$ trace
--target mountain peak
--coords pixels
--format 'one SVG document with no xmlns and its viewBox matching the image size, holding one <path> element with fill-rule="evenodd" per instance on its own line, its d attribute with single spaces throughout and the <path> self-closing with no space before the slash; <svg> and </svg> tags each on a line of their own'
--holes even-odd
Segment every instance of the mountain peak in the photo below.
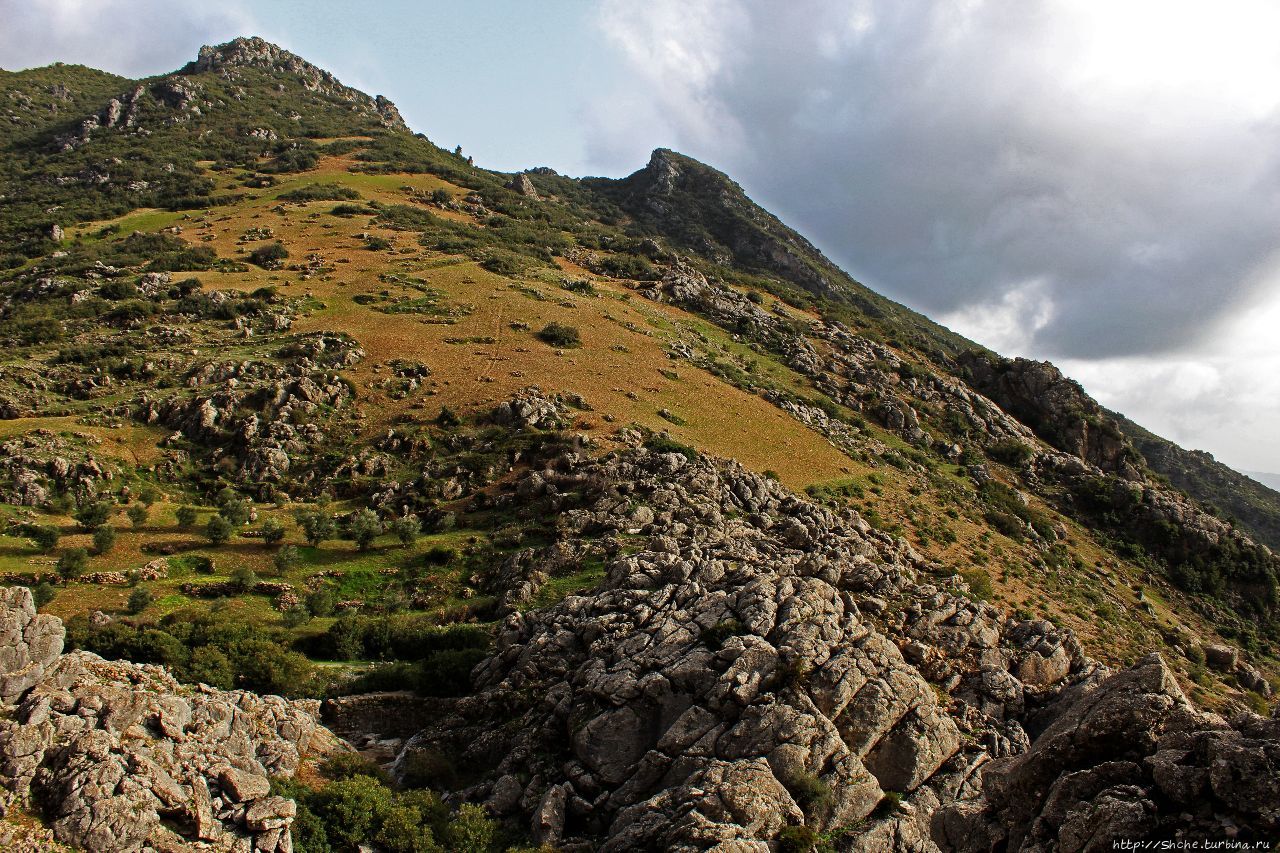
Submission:
<svg viewBox="0 0 1280 853">
<path fill-rule="evenodd" d="M 235 69 L 252 68 L 274 73 L 282 73 L 298 78 L 308 90 L 340 96 L 350 100 L 368 98 L 366 94 L 343 84 L 330 72 L 275 44 L 257 36 L 236 38 L 220 45 L 200 47 L 197 58 L 176 72 L 183 75 L 210 73 L 234 74 Z M 386 127 L 408 130 L 394 103 L 382 95 L 371 98 Z"/>
</svg>

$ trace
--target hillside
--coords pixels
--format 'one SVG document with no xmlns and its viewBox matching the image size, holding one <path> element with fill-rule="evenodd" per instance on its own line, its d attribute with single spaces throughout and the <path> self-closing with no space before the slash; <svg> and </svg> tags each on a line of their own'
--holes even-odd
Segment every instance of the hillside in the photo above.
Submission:
<svg viewBox="0 0 1280 853">
<path fill-rule="evenodd" d="M 572 179 L 542 168 L 512 175 L 486 170 L 405 127 L 393 103 L 346 87 L 328 72 L 258 38 L 210 48 L 176 72 L 136 82 L 64 65 L 0 75 L 10 116 L 0 174 L 0 574 L 66 623 L 66 644 L 80 653 L 165 667 L 176 691 L 218 689 L 326 699 L 326 720 L 365 756 L 306 766 L 271 789 L 298 809 L 256 829 L 228 802 L 218 821 L 306 850 L 348 850 L 377 836 L 387 849 L 691 849 L 786 839 L 786 849 L 966 849 L 961 836 L 1005 844 L 1046 831 L 1034 819 L 1070 801 L 1082 827 L 1094 819 L 1062 768 L 1093 772 L 1115 738 L 1156 724 L 1198 735 L 1203 763 L 1240 740 L 1280 768 L 1267 724 L 1280 671 L 1280 562 L 1265 546 L 1270 498 L 1108 413 L 1050 364 L 1002 358 L 861 286 L 716 170 L 666 149 L 629 177 Z M 1178 745 L 1134 738 L 1134 763 L 1106 785 L 1148 790 L 1141 832 L 1203 831 L 1227 807 L 1248 838 L 1269 833 L 1264 771 L 1204 798 L 1166 791 L 1146 759 Z M 91 834 L 24 790 L 33 768 L 8 778 L 4 830 L 35 821 L 82 848 Z M 1112 697 L 1123 732 L 1095 730 L 1065 757 L 1051 720 L 1082 714 L 1091 697 Z M 32 686 L 6 670 L 22 708 L 36 708 Z M 194 830 L 158 807 L 156 822 L 190 840 Z M 1003 820 L 1004 799 L 1021 789 L 1028 812 Z M 990 760 L 1009 778 L 986 789 L 976 779 Z M 695 790 L 715 790 L 719 805 L 694 808 Z"/>
<path fill-rule="evenodd" d="M 1167 478 L 1173 486 L 1195 496 L 1220 514 L 1231 518 L 1260 542 L 1275 550 L 1280 550 L 1280 493 L 1266 483 L 1240 473 L 1218 462 L 1209 454 L 1202 451 L 1188 451 L 1119 415 L 1114 415 L 1125 434 L 1141 454 L 1152 471 Z"/>
</svg>

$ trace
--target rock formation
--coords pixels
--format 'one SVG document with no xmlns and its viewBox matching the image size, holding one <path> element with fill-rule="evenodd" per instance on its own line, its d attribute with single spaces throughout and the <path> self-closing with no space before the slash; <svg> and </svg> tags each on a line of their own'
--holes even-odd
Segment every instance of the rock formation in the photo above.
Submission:
<svg viewBox="0 0 1280 853">
<path fill-rule="evenodd" d="M 400 774 L 447 758 L 480 778 L 459 796 L 484 801 L 494 813 L 527 820 L 535 839 L 571 849 L 761 850 L 797 825 L 839 836 L 841 850 L 1097 849 L 1110 839 L 1148 832 L 1194 835 L 1231 825 L 1240 838 L 1262 838 L 1276 829 L 1275 773 L 1280 767 L 1280 722 L 1250 716 L 1232 724 L 1192 710 L 1161 660 L 1153 657 L 1116 676 L 1083 655 L 1073 636 L 1044 621 L 1010 619 L 992 606 L 970 602 L 959 579 L 942 578 L 904 543 L 872 529 L 853 513 L 834 515 L 735 465 L 634 450 L 595 462 L 569 459 L 528 476 L 505 498 L 528 513 L 559 511 L 559 543 L 526 553 L 517 581 L 571 571 L 572 543 L 595 542 L 606 554 L 607 575 L 599 590 L 538 611 L 512 612 L 499 634 L 496 654 L 476 668 L 477 695 L 447 702 L 448 716 L 409 741 L 395 765 Z M 1230 771 L 1212 760 L 1230 751 Z"/>
<path fill-rule="evenodd" d="M 292 801 L 270 794 L 268 776 L 292 776 L 304 757 L 336 749 L 338 740 L 317 722 L 318 703 L 180 685 L 162 667 L 104 660 L 88 652 L 61 653 L 64 633 L 60 620 L 36 613 L 29 590 L 18 587 L 0 591 L 0 806 L 0 818 L 19 811 L 39 811 L 58 842 L 91 851 L 292 850 L 289 828 L 297 809 Z M 13 848 L 41 849 L 41 835 L 24 840 L 5 824 Z"/>
</svg>

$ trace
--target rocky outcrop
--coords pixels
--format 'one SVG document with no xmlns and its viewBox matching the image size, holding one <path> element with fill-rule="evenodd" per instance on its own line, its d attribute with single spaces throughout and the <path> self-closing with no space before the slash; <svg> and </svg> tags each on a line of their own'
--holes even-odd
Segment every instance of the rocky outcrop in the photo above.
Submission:
<svg viewBox="0 0 1280 853">
<path fill-rule="evenodd" d="M 1020 358 L 1006 359 L 975 352 L 966 355 L 962 362 L 971 385 L 1035 431 L 1044 440 L 1060 450 L 1078 457 L 1106 472 L 1119 474 L 1130 479 L 1138 479 L 1141 460 L 1113 418 L 1074 381 L 1067 378 L 1053 364 Z"/>
<path fill-rule="evenodd" d="M 184 75 L 216 73 L 232 76 L 237 68 L 253 68 L 286 73 L 297 78 L 307 90 L 347 100 L 357 107 L 377 116 L 383 125 L 391 129 L 408 130 L 394 104 L 381 95 L 374 98 L 344 85 L 331 73 L 278 46 L 258 37 L 241 37 L 220 45 L 201 47 L 197 59 L 187 65 L 178 73 Z"/>
<path fill-rule="evenodd" d="M 292 801 L 270 795 L 268 776 L 292 776 L 304 757 L 336 749 L 338 740 L 317 722 L 318 703 L 180 685 L 162 667 L 107 661 L 86 652 L 62 653 L 63 627 L 57 618 L 36 614 L 29 590 L 13 587 L 0 593 L 0 817 L 18 809 L 40 813 L 57 841 L 79 849 L 121 851 L 162 850 L 291 851 L 289 828 L 297 809 Z"/>
<path fill-rule="evenodd" d="M 506 188 L 510 189 L 522 196 L 536 200 L 540 198 L 535 186 L 527 174 L 522 172 L 514 175 L 510 181 L 506 184 Z"/>
<path fill-rule="evenodd" d="M 1113 840 L 1178 839 L 1193 841 L 1209 839 L 1266 840 L 1280 832 L 1280 720 L 1246 714 L 1230 722 L 1192 709 L 1163 660 L 1154 654 L 1096 686 L 1067 690 L 1045 713 L 1047 725 L 1025 753 L 990 763 L 983 776 L 983 797 L 942 810 L 933 821 L 936 839 L 944 849 L 976 853 L 993 849 L 1087 851 L 1111 850 Z"/>
<path fill-rule="evenodd" d="M 964 585 L 850 512 L 836 515 L 736 466 L 678 454 L 629 451 L 594 462 L 570 455 L 524 477 L 493 502 L 533 516 L 557 515 L 557 543 L 524 551 L 491 580 L 521 589 L 530 577 L 571 575 L 603 552 L 606 575 L 598 587 L 544 609 L 510 613 L 498 635 L 496 652 L 473 672 L 477 694 L 439 703 L 443 718 L 411 739 L 397 758 L 396 772 L 453 765 L 474 781 L 456 796 L 485 802 L 494 813 L 526 822 L 537 841 L 573 849 L 762 850 L 795 824 L 839 834 L 841 850 L 984 850 L 1008 840 L 1010 849 L 1090 849 L 1087 844 L 1032 841 L 1062 808 L 1074 815 L 1099 792 L 1116 801 L 1078 819 L 1095 843 L 1149 827 L 1195 834 L 1209 826 L 1162 795 L 1150 801 L 1156 824 L 1126 822 L 1128 789 L 1074 787 L 1057 779 L 1132 754 L 1138 770 L 1115 785 L 1139 785 L 1144 757 L 1167 747 L 1166 763 L 1212 762 L 1168 734 L 1252 751 L 1249 780 L 1221 783 L 1242 798 L 1235 804 L 1222 796 L 1195 812 L 1228 816 L 1243 838 L 1268 831 L 1274 724 L 1252 716 L 1235 728 L 1192 710 L 1158 660 L 1114 676 L 1084 655 L 1074 636 L 1045 621 L 1012 619 L 995 607 L 969 600 Z"/>
</svg>

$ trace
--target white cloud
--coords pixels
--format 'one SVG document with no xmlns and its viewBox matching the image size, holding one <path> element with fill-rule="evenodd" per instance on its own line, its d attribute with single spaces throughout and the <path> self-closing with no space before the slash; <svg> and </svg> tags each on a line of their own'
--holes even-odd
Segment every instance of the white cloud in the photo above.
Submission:
<svg viewBox="0 0 1280 853">
<path fill-rule="evenodd" d="M 1211 9 L 1194 0 L 1163 0 L 933 3 L 922 0 L 676 2 L 665 0 L 637 7 L 617 0 L 602 7 L 601 30 L 633 65 L 632 85 L 590 128 L 611 168 L 638 167 L 652 146 L 671 146 L 722 168 L 866 283 L 1005 351 L 1061 361 L 1110 404 L 1180 438 L 1261 468 L 1280 422 L 1266 371 L 1275 369 L 1273 337 L 1237 330 L 1250 306 L 1276 290 L 1268 274 L 1280 249 L 1280 7 L 1266 0 L 1223 0 Z M 1245 358 L 1237 347 L 1215 348 L 1228 334 L 1264 349 Z"/>
<path fill-rule="evenodd" d="M 236 36 L 255 33 L 253 18 L 240 2 L 205 3 L 183 0 L 0 0 L 0 67 L 11 70 L 40 66 L 57 61 L 82 64 L 130 77 L 141 77 L 174 70 L 194 58 L 200 44 L 223 42 Z"/>
</svg>

